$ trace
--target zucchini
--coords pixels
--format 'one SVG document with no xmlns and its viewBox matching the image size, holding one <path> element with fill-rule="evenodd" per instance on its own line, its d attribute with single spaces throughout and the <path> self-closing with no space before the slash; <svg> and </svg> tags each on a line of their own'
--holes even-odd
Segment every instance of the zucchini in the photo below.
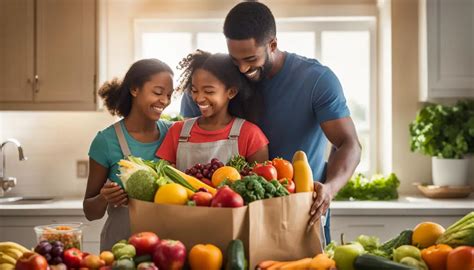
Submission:
<svg viewBox="0 0 474 270">
<path fill-rule="evenodd" d="M 417 270 L 417 268 L 392 261 L 378 256 L 368 254 L 364 254 L 357 257 L 354 263 L 355 270 Z"/>
<path fill-rule="evenodd" d="M 408 229 L 403 231 L 398 235 L 398 236 L 382 244 L 379 249 L 386 253 L 390 257 L 392 256 L 393 250 L 403 245 L 411 245 L 413 231 Z"/>
<path fill-rule="evenodd" d="M 239 239 L 235 239 L 237 240 L 232 240 L 229 244 L 227 250 L 227 260 L 225 268 L 225 270 L 243 270 L 247 269 L 247 261 L 245 257 L 245 252 L 243 244 L 241 240 Z"/>
</svg>

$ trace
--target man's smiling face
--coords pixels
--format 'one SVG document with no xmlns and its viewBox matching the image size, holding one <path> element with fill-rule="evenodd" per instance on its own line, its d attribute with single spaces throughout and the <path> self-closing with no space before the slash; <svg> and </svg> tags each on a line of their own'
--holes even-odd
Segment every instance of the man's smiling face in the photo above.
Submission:
<svg viewBox="0 0 474 270">
<path fill-rule="evenodd" d="M 239 68 L 240 72 L 246 76 L 251 82 L 258 82 L 268 75 L 273 65 L 273 63 L 269 56 L 270 43 L 266 43 L 263 45 L 258 45 L 254 38 L 241 40 L 227 39 L 227 43 L 228 51 L 235 65 Z"/>
</svg>

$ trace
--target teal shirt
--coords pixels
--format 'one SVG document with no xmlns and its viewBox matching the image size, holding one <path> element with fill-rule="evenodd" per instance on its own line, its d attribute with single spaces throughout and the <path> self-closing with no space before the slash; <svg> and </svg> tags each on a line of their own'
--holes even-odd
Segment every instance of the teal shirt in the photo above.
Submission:
<svg viewBox="0 0 474 270">
<path fill-rule="evenodd" d="M 123 186 L 117 174 L 119 174 L 119 167 L 117 163 L 124 157 L 113 125 L 111 125 L 97 134 L 91 144 L 89 152 L 89 157 L 104 167 L 109 169 L 108 178 L 113 181 Z M 132 155 L 147 160 L 155 160 L 159 159 L 154 155 L 161 144 L 172 123 L 168 121 L 162 120 L 157 121 L 157 126 L 160 132 L 160 138 L 156 141 L 148 143 L 143 143 L 136 140 L 128 133 L 123 120 L 120 120 L 120 124 Z"/>
</svg>

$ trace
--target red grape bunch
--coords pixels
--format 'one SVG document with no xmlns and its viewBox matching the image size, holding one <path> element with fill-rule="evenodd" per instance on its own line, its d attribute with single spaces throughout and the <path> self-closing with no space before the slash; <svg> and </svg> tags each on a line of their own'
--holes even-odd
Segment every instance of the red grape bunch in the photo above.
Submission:
<svg viewBox="0 0 474 270">
<path fill-rule="evenodd" d="M 224 166 L 224 164 L 216 158 L 213 158 L 210 163 L 204 165 L 200 163 L 196 164 L 192 167 L 186 170 L 185 173 L 189 175 L 193 176 L 201 180 L 204 178 L 211 179 L 214 172 L 219 168 Z"/>
</svg>

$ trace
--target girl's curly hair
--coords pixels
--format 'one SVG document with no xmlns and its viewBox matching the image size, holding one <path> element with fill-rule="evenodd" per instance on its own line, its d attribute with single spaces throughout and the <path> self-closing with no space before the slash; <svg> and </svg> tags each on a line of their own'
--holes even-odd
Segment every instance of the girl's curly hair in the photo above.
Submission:
<svg viewBox="0 0 474 270">
<path fill-rule="evenodd" d="M 214 75 L 217 79 L 223 83 L 227 89 L 235 87 L 239 93 L 229 102 L 229 113 L 234 116 L 243 118 L 256 123 L 259 113 L 260 106 L 255 106 L 255 102 L 257 94 L 255 88 L 239 70 L 234 64 L 231 58 L 228 54 L 218 53 L 213 54 L 198 49 L 194 52 L 189 54 L 179 62 L 178 69 L 182 70 L 176 91 L 187 93 L 191 90 L 192 80 L 193 73 L 198 69 L 202 69 L 207 71 Z"/>
</svg>

